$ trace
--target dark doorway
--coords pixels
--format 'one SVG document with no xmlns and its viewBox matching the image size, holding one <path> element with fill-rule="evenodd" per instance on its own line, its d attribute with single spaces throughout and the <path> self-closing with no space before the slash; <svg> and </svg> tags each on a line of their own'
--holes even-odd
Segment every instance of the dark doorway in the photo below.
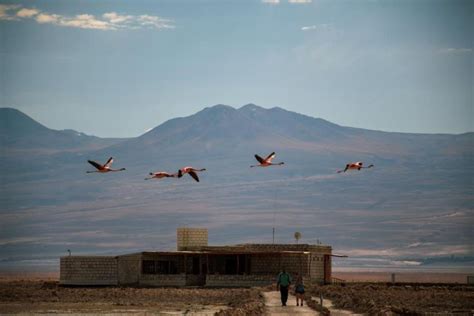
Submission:
<svg viewBox="0 0 474 316">
<path fill-rule="evenodd" d="M 229 258 L 226 258 L 225 263 L 225 274 L 237 274 L 237 257 L 235 256 L 233 256 Z"/>
<path fill-rule="evenodd" d="M 198 257 L 193 257 L 192 260 L 192 274 L 198 275 L 199 273 L 200 275 L 200 258 Z"/>
<path fill-rule="evenodd" d="M 244 254 L 238 256 L 238 274 L 249 274 L 250 272 L 250 260 L 249 256 L 248 256 Z"/>
</svg>

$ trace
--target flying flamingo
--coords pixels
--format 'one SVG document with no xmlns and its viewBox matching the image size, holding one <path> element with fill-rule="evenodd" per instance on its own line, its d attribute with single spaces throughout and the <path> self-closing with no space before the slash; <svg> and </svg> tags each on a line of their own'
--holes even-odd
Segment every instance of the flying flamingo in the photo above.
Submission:
<svg viewBox="0 0 474 316">
<path fill-rule="evenodd" d="M 205 168 L 201 169 L 196 169 L 192 167 L 184 167 L 178 170 L 178 178 L 181 178 L 184 174 L 188 173 L 192 178 L 198 182 L 199 182 L 199 178 L 196 172 L 206 171 L 206 169 Z"/>
<path fill-rule="evenodd" d="M 255 157 L 260 164 L 256 165 L 252 165 L 249 167 L 266 167 L 274 165 L 283 165 L 284 163 L 285 162 L 273 163 L 272 164 L 272 160 L 273 160 L 275 156 L 275 152 L 273 152 L 264 159 L 258 155 L 256 154 L 255 153 Z"/>
<path fill-rule="evenodd" d="M 346 166 L 344 170 L 338 170 L 337 173 L 340 173 L 345 172 L 348 170 L 360 170 L 364 168 L 370 168 L 374 167 L 373 163 L 366 167 L 363 167 L 363 162 L 354 162 L 356 163 L 352 163 L 346 164 Z"/>
<path fill-rule="evenodd" d="M 93 173 L 97 172 L 100 173 L 113 172 L 126 170 L 125 168 L 117 169 L 111 169 L 111 166 L 113 162 L 113 158 L 111 156 L 104 165 L 102 165 L 94 161 L 88 160 L 89 163 L 94 166 L 97 170 L 95 171 L 87 171 L 87 173 Z"/>
<path fill-rule="evenodd" d="M 170 174 L 166 172 L 151 172 L 148 174 L 152 177 L 145 178 L 145 180 L 154 179 L 154 178 L 159 179 L 167 177 L 177 177 L 178 175 L 177 173 L 173 174 Z"/>
</svg>

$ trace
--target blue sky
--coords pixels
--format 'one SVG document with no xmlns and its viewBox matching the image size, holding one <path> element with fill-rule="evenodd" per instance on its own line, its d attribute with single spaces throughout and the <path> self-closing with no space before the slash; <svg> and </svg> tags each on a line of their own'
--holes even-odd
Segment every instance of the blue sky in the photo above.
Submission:
<svg viewBox="0 0 474 316">
<path fill-rule="evenodd" d="M 189 115 L 207 106 L 221 103 L 238 107 L 251 102 L 266 107 L 278 106 L 315 117 L 321 117 L 342 125 L 400 132 L 459 133 L 473 130 L 473 59 L 474 1 L 414 1 L 234 0 L 78 1 L 52 1 L 0 1 L 0 41 L 1 67 L 0 106 L 18 108 L 49 127 L 57 129 L 71 128 L 90 134 L 107 137 L 137 136 L 172 117 Z"/>
</svg>

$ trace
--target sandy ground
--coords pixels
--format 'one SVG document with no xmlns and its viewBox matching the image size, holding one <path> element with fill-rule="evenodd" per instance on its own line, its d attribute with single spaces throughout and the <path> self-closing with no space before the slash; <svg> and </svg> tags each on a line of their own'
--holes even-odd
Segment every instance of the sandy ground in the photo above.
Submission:
<svg viewBox="0 0 474 316">
<path fill-rule="evenodd" d="M 296 306 L 296 299 L 294 295 L 289 294 L 287 306 L 281 306 L 280 293 L 279 291 L 271 291 L 269 292 L 265 292 L 263 293 L 265 300 L 265 307 L 266 315 L 278 315 L 282 316 L 289 315 L 308 315 L 306 316 L 315 315 L 320 315 L 305 304 L 304 306 Z"/>
<path fill-rule="evenodd" d="M 263 310 L 263 300 L 259 289 L 214 289 L 180 288 L 148 288 L 116 287 L 60 287 L 56 281 L 0 281 L 0 314 L 30 314 L 34 313 L 67 314 L 73 313 L 78 314 L 118 314 L 177 315 L 213 315 L 218 312 L 223 315 L 233 315 L 258 314 L 259 309 Z"/>
<path fill-rule="evenodd" d="M 465 315 L 474 315 L 474 286 L 460 285 L 428 285 L 424 284 L 414 285 L 375 283 L 349 283 L 345 285 L 307 286 L 307 293 L 312 297 L 320 297 L 321 293 L 324 299 L 330 299 L 334 307 L 332 308 L 350 310 L 355 313 L 374 314 L 383 314 L 390 313 L 399 314 L 422 315 L 429 313 Z"/>
<path fill-rule="evenodd" d="M 0 314 L 26 314 L 37 313 L 58 315 L 75 313 L 90 314 L 123 315 L 127 314 L 140 315 L 211 315 L 217 312 L 218 315 L 262 315 L 266 311 L 276 315 L 286 315 L 280 312 L 289 313 L 306 311 L 312 315 L 317 314 L 312 310 L 295 306 L 295 298 L 290 295 L 285 312 L 279 301 L 279 292 L 274 291 L 274 287 L 247 289 L 158 288 L 106 287 L 62 287 L 58 285 L 57 274 L 42 275 L 43 280 L 38 279 L 38 275 L 31 279 L 31 275 L 24 274 L 16 275 L 0 275 Z M 400 283 L 392 284 L 380 281 L 373 283 L 350 283 L 321 286 L 307 286 L 307 297 L 318 297 L 322 292 L 326 305 L 334 314 L 347 315 L 347 310 L 357 313 L 372 314 L 388 313 L 422 315 L 427 313 L 437 313 L 463 315 L 474 315 L 474 286 L 455 284 L 430 284 Z M 318 309 L 311 301 L 306 304 L 323 313 L 325 309 Z M 328 307 L 328 299 L 332 301 L 332 306 Z M 356 273 L 360 276 L 368 273 Z M 434 281 L 430 276 L 429 281 Z"/>
<path fill-rule="evenodd" d="M 417 283 L 450 283 L 467 284 L 467 275 L 474 275 L 474 274 L 447 272 L 449 273 L 433 272 L 396 272 L 396 282 Z M 375 272 L 333 271 L 333 277 L 341 279 L 347 282 L 387 282 L 391 281 L 391 272 Z M 0 272 L 0 281 L 30 280 L 59 281 L 59 272 Z"/>
<path fill-rule="evenodd" d="M 331 316 L 361 316 L 364 314 L 358 314 L 353 312 L 349 310 L 339 309 L 335 307 L 331 300 L 330 300 L 326 298 L 326 299 L 323 300 L 323 306 L 329 310 Z M 318 302 L 320 302 L 320 298 L 314 297 L 313 298 L 314 300 Z"/>
</svg>

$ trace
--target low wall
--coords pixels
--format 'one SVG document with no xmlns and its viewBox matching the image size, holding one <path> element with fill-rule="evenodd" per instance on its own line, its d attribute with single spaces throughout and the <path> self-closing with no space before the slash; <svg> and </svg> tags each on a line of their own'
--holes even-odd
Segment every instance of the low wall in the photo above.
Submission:
<svg viewBox="0 0 474 316">
<path fill-rule="evenodd" d="M 215 287 L 243 287 L 264 286 L 269 285 L 276 282 L 276 276 L 272 275 L 207 275 L 206 280 L 206 286 Z"/>
<path fill-rule="evenodd" d="M 65 285 L 117 285 L 118 281 L 117 258 L 115 257 L 99 256 L 69 256 L 60 258 L 60 284 Z"/>
<path fill-rule="evenodd" d="M 186 274 L 141 274 L 140 277 L 139 284 L 143 286 L 154 286 L 158 287 L 165 286 L 175 286 L 177 287 L 186 286 Z"/>
</svg>

